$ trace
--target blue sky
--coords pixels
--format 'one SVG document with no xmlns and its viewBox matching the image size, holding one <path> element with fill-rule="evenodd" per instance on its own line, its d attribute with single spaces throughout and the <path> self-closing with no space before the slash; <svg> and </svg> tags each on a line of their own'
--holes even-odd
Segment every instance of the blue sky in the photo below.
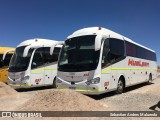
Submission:
<svg viewBox="0 0 160 120">
<path fill-rule="evenodd" d="M 10 46 L 15 47 L 21 42 L 27 39 L 34 38 L 43 38 L 63 41 L 69 35 L 76 30 L 86 27 L 97 26 L 101 26 L 109 29 L 119 33 L 139 43 L 156 51 L 159 64 L 160 64 L 160 4 L 160 0 L 0 0 L 0 46 Z"/>
</svg>

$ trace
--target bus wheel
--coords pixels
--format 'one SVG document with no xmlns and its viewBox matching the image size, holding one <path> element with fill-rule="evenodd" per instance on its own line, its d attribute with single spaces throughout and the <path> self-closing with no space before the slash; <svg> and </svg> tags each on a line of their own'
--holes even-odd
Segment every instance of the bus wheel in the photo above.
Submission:
<svg viewBox="0 0 160 120">
<path fill-rule="evenodd" d="M 118 82 L 116 93 L 119 94 L 121 94 L 123 92 L 124 88 L 124 84 L 122 79 L 120 78 Z"/>
<path fill-rule="evenodd" d="M 53 81 L 53 86 L 52 84 L 53 88 L 56 88 L 56 76 Z"/>
<path fill-rule="evenodd" d="M 150 72 L 149 77 L 149 79 L 147 83 L 148 85 L 152 83 L 152 74 Z"/>
</svg>

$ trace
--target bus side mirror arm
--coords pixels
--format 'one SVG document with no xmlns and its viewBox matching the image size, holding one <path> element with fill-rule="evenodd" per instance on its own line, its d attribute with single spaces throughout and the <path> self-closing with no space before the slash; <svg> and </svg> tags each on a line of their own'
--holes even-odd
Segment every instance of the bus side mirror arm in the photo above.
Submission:
<svg viewBox="0 0 160 120">
<path fill-rule="evenodd" d="M 27 57 L 29 49 L 30 49 L 30 46 L 26 46 L 28 47 L 25 47 L 23 54 L 23 57 Z"/>
<path fill-rule="evenodd" d="M 106 35 L 98 34 L 95 39 L 95 51 L 101 50 L 100 49 L 101 47 L 101 43 L 103 39 L 104 40 L 108 38 L 108 36 Z"/>
<path fill-rule="evenodd" d="M 54 49 L 57 44 L 53 44 L 50 49 L 50 55 L 54 55 L 53 54 Z"/>
<path fill-rule="evenodd" d="M 101 46 L 102 35 L 100 34 L 96 36 L 95 41 L 95 51 L 96 51 L 100 50 Z"/>
<path fill-rule="evenodd" d="M 56 45 L 63 45 L 65 43 L 63 42 L 59 42 L 57 43 L 52 45 L 50 49 L 50 55 L 53 55 L 53 52 Z"/>
<path fill-rule="evenodd" d="M 9 52 L 14 52 L 14 50 L 9 50 L 7 51 L 3 54 L 2 62 L 4 60 L 6 56 Z"/>
</svg>

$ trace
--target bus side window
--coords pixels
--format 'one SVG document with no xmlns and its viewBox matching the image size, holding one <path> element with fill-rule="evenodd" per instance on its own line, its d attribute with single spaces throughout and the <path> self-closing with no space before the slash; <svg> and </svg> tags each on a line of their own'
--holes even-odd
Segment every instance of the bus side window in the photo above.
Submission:
<svg viewBox="0 0 160 120">
<path fill-rule="evenodd" d="M 44 58 L 44 53 L 43 48 L 38 48 L 35 52 L 33 58 L 31 68 L 32 69 L 39 67 L 44 65 L 44 61 L 43 56 Z"/>
<path fill-rule="evenodd" d="M 124 41 L 122 40 L 116 39 L 114 38 L 110 38 L 110 58 L 111 62 L 113 62 L 120 58 L 124 56 Z"/>
<path fill-rule="evenodd" d="M 0 68 L 3 67 L 3 63 L 2 60 L 3 54 L 0 54 Z"/>
<path fill-rule="evenodd" d="M 126 53 L 127 57 L 128 56 L 136 57 L 137 55 L 135 54 L 140 54 L 138 53 L 136 53 L 137 49 L 136 51 L 136 45 L 131 43 L 127 41 L 125 41 Z M 140 52 L 141 50 L 140 51 L 138 50 Z M 140 55 L 140 56 L 141 56 L 142 55 Z M 138 56 L 139 56 L 139 55 L 138 55 Z"/>
<path fill-rule="evenodd" d="M 102 57 L 102 68 L 108 64 L 109 62 L 110 64 L 110 52 L 109 43 L 109 39 L 106 39 L 104 42 L 103 50 Z"/>
<path fill-rule="evenodd" d="M 57 62 L 58 60 L 59 53 L 61 49 L 62 48 L 55 47 L 53 53 L 52 58 L 53 62 Z"/>
<path fill-rule="evenodd" d="M 50 55 L 50 48 L 48 47 L 46 48 L 44 48 L 45 55 L 44 53 L 45 57 L 45 64 L 54 63 L 52 62 L 57 62 L 58 61 L 58 57 L 60 50 L 60 48 L 55 47 L 52 55 Z"/>
<path fill-rule="evenodd" d="M 3 67 L 3 63 L 4 62 L 0 61 L 0 68 Z"/>
<path fill-rule="evenodd" d="M 45 65 L 49 64 L 49 62 L 50 64 L 52 60 L 51 59 L 50 51 L 50 47 L 45 47 L 44 50 L 44 57 L 45 55 L 44 60 Z"/>
<path fill-rule="evenodd" d="M 10 60 L 13 54 L 6 54 L 6 56 L 3 62 L 3 66 L 6 67 L 8 67 L 10 62 Z"/>
</svg>

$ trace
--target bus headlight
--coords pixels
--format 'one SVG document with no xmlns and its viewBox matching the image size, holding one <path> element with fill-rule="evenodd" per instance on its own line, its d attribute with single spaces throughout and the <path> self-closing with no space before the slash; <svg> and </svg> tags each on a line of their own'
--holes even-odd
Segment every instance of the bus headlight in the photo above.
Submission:
<svg viewBox="0 0 160 120">
<path fill-rule="evenodd" d="M 56 77 L 56 83 L 62 83 L 62 81 Z"/>
<path fill-rule="evenodd" d="M 23 76 L 25 77 L 21 78 L 21 81 L 27 80 L 31 77 L 27 76 Z"/>
<path fill-rule="evenodd" d="M 91 84 L 98 84 L 100 82 L 100 78 L 98 77 L 96 78 L 95 78 L 86 82 L 88 85 Z"/>
</svg>

